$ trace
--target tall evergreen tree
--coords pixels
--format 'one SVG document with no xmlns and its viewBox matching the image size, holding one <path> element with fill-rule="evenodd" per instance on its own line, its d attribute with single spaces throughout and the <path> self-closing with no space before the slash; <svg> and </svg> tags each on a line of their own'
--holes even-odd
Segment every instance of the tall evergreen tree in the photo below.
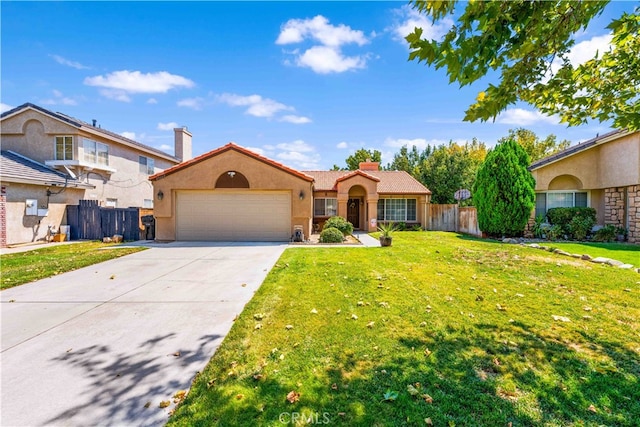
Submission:
<svg viewBox="0 0 640 427">
<path fill-rule="evenodd" d="M 517 236 L 522 235 L 535 204 L 535 180 L 527 168 L 530 161 L 528 155 L 520 145 L 513 140 L 506 140 L 495 146 L 487 155 L 486 159 L 479 168 L 473 189 L 474 203 L 477 208 L 479 229 L 492 236 Z"/>
</svg>

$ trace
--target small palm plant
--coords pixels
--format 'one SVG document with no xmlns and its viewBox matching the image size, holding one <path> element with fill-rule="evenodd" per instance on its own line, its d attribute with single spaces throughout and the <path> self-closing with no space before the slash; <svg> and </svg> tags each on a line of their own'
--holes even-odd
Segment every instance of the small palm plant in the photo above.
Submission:
<svg viewBox="0 0 640 427">
<path fill-rule="evenodd" d="M 387 223 L 382 223 L 378 226 L 378 230 L 381 232 L 380 239 L 381 246 L 391 246 L 392 240 L 392 233 L 396 230 L 395 223 L 391 222 Z"/>
</svg>

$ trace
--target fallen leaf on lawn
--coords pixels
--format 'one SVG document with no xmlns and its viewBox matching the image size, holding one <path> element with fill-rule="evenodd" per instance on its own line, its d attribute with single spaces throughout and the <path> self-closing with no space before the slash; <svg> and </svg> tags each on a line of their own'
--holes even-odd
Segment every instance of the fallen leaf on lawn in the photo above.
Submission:
<svg viewBox="0 0 640 427">
<path fill-rule="evenodd" d="M 111 275 L 110 277 L 110 281 L 111 280 L 115 279 L 116 276 L 115 275 Z M 56 273 L 57 275 L 57 272 Z"/>
<path fill-rule="evenodd" d="M 426 306 L 426 311 L 428 311 L 428 312 L 433 308 L 429 305 Z"/>
<path fill-rule="evenodd" d="M 170 406 L 171 402 L 167 400 L 165 401 L 161 401 L 159 405 L 160 408 L 165 408 L 169 406 Z"/>
<path fill-rule="evenodd" d="M 431 349 L 430 351 L 429 348 L 425 348 L 424 353 L 426 357 L 429 357 L 432 353 Z"/>
<path fill-rule="evenodd" d="M 421 327 L 426 327 L 427 325 L 427 323 L 423 321 L 424 322 L 422 322 L 418 325 Z"/>
<path fill-rule="evenodd" d="M 425 421 L 426 425 L 433 425 L 433 423 L 431 419 L 432 418 L 426 418 Z"/>
<path fill-rule="evenodd" d="M 242 394 L 237 394 L 236 397 L 237 400 L 240 400 L 244 398 L 244 395 Z"/>
<path fill-rule="evenodd" d="M 516 293 L 515 295 L 516 297 L 520 297 L 520 298 L 524 297 L 524 295 L 519 293 Z"/>
<path fill-rule="evenodd" d="M 588 410 L 594 413 L 598 412 L 597 411 L 596 407 L 592 404 L 588 407 Z"/>
<path fill-rule="evenodd" d="M 419 394 L 419 392 L 413 385 L 409 384 L 407 387 L 407 390 L 410 395 L 415 396 Z"/>
<path fill-rule="evenodd" d="M 174 401 L 176 404 L 182 401 L 186 396 L 187 391 L 185 390 L 180 390 L 176 392 L 173 397 Z"/>
<path fill-rule="evenodd" d="M 151 405 L 151 401 L 149 401 L 145 403 L 144 408 L 149 408 Z"/>
<path fill-rule="evenodd" d="M 213 386 L 213 385 L 217 379 L 218 378 L 214 378 L 212 379 L 207 382 L 207 386 L 209 387 Z"/>
<path fill-rule="evenodd" d="M 300 395 L 301 394 L 295 391 L 291 391 L 287 394 L 286 398 L 290 403 L 294 403 L 299 401 Z"/>
<path fill-rule="evenodd" d="M 255 325 L 254 329 L 257 330 L 262 329 L 262 324 L 259 323 Z"/>
<path fill-rule="evenodd" d="M 334 390 L 338 390 L 338 387 L 336 383 L 334 383 L 331 385 L 331 389 Z"/>
<path fill-rule="evenodd" d="M 493 361 L 494 365 L 499 366 L 500 366 L 500 361 L 496 358 L 494 358 Z"/>
<path fill-rule="evenodd" d="M 284 354 L 281 354 L 279 357 L 280 360 L 284 360 L 285 357 Z"/>
<path fill-rule="evenodd" d="M 68 353 L 72 351 L 72 348 L 69 348 L 69 349 L 65 351 Z"/>
<path fill-rule="evenodd" d="M 375 323 L 376 322 L 370 321 L 372 322 L 369 322 L 366 326 L 369 328 L 373 328 L 373 327 Z"/>
<path fill-rule="evenodd" d="M 311 310 L 311 314 L 317 314 L 318 312 L 315 308 Z"/>
<path fill-rule="evenodd" d="M 244 283 L 240 286 L 245 287 L 248 285 L 245 283 Z"/>
<path fill-rule="evenodd" d="M 341 309 L 338 309 L 336 312 L 336 314 L 340 314 L 341 313 Z"/>
<path fill-rule="evenodd" d="M 476 301 L 480 302 L 484 300 L 484 297 L 480 295 L 477 295 L 475 301 Z"/>
<path fill-rule="evenodd" d="M 380 301 L 379 306 L 385 308 L 389 308 L 389 303 L 387 302 L 381 302 Z"/>
<path fill-rule="evenodd" d="M 433 403 L 433 399 L 430 395 L 426 394 L 424 394 L 421 396 L 425 401 L 425 402 L 430 404 Z"/>
<path fill-rule="evenodd" d="M 568 317 L 562 316 L 552 315 L 552 318 L 557 321 L 566 322 L 570 322 L 570 319 Z"/>
<path fill-rule="evenodd" d="M 263 319 L 265 316 L 265 314 L 263 313 L 257 313 L 253 315 L 254 319 L 259 321 Z"/>
<path fill-rule="evenodd" d="M 343 417 L 347 415 L 346 414 L 345 412 L 339 412 L 338 415 L 339 416 Z"/>
<path fill-rule="evenodd" d="M 236 314 L 233 319 L 234 323 L 237 319 L 238 320 L 239 317 L 240 316 Z"/>
<path fill-rule="evenodd" d="M 501 305 L 502 304 L 496 304 L 496 306 L 497 310 L 502 311 L 506 311 L 506 307 Z"/>
<path fill-rule="evenodd" d="M 362 301 L 358 301 L 357 304 L 357 306 L 364 306 L 364 302 Z"/>
<path fill-rule="evenodd" d="M 288 330 L 289 330 L 293 329 L 293 325 L 292 325 L 289 324 L 284 327 Z"/>
<path fill-rule="evenodd" d="M 583 309 L 585 311 L 592 311 L 592 308 L 588 306 L 584 306 Z"/>
<path fill-rule="evenodd" d="M 352 314 L 351 319 L 356 320 L 358 319 L 358 316 L 356 314 Z"/>
<path fill-rule="evenodd" d="M 259 381 L 263 379 L 264 377 L 264 375 L 260 374 L 257 374 L 253 375 L 254 380 Z"/>
</svg>

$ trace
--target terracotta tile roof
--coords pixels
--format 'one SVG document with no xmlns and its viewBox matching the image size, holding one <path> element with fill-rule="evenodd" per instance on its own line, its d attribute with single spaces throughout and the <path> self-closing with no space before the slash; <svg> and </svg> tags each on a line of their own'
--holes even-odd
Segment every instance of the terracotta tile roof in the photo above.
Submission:
<svg viewBox="0 0 640 427">
<path fill-rule="evenodd" d="M 343 181 L 348 179 L 357 175 L 359 175 L 371 180 L 378 182 L 380 181 L 380 179 L 365 172 L 361 170 L 356 170 L 342 176 L 337 179 L 336 181 Z M 367 171 L 370 172 L 372 171 Z"/>
<path fill-rule="evenodd" d="M 153 181 L 205 160 L 216 156 L 226 151 L 233 150 L 241 153 L 293 175 L 307 181 L 313 181 L 313 177 L 265 157 L 238 145 L 232 142 L 231 142 L 223 146 L 203 154 L 192 159 L 181 163 L 149 177 L 149 180 Z"/>
<path fill-rule="evenodd" d="M 564 150 L 534 162 L 529 166 L 528 170 L 534 170 L 546 165 L 557 161 L 596 146 L 619 138 L 628 134 L 627 130 L 616 130 L 604 134 L 570 147 Z"/>
<path fill-rule="evenodd" d="M 3 149 L 0 153 L 0 168 L 2 181 L 27 183 L 38 185 L 44 185 L 67 186 L 86 188 L 96 188 L 94 186 L 75 179 L 68 175 L 12 151 Z"/>
<path fill-rule="evenodd" d="M 178 158 L 158 149 L 154 148 L 105 129 L 93 125 L 78 119 L 59 112 L 53 112 L 37 105 L 30 103 L 26 103 L 5 112 L 0 115 L 0 119 L 15 115 L 26 109 L 32 109 L 64 122 L 74 127 L 93 133 L 101 134 L 108 138 L 118 140 L 126 144 L 134 146 L 142 150 L 153 153 L 177 164 L 180 160 Z"/>
<path fill-rule="evenodd" d="M 379 180 L 378 185 L 378 193 L 385 194 L 431 194 L 431 191 L 405 171 L 307 171 L 303 172 L 315 178 L 314 191 L 335 191 L 337 182 L 354 175 L 354 172 L 358 172 L 364 176 Z"/>
</svg>

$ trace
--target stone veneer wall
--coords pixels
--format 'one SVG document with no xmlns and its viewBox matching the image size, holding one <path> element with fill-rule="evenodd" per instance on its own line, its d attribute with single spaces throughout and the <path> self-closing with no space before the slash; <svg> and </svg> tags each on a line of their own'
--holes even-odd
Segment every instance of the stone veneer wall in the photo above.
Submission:
<svg viewBox="0 0 640 427">
<path fill-rule="evenodd" d="M 627 187 L 617 187 L 605 189 L 605 224 L 611 224 L 617 227 L 625 227 L 625 205 L 628 200 L 627 213 L 628 211 L 628 223 L 626 227 L 629 231 L 627 240 L 631 243 L 640 243 L 640 184 Z"/>
</svg>

